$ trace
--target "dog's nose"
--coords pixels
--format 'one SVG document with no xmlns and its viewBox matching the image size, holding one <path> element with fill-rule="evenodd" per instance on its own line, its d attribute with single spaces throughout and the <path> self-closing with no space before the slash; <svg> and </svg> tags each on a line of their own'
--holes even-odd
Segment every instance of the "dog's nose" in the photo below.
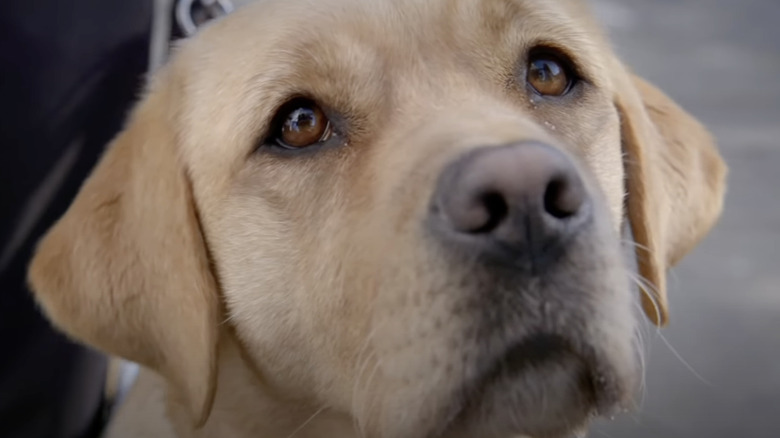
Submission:
<svg viewBox="0 0 780 438">
<path fill-rule="evenodd" d="M 503 146 L 480 148 L 465 154 L 446 167 L 439 178 L 432 203 L 433 226 L 449 241 L 467 251 L 488 252 L 514 261 L 529 260 L 533 266 L 539 267 L 587 222 L 590 210 L 587 191 L 575 165 L 564 153 L 550 146 L 535 142 L 524 142 Z"/>
</svg>

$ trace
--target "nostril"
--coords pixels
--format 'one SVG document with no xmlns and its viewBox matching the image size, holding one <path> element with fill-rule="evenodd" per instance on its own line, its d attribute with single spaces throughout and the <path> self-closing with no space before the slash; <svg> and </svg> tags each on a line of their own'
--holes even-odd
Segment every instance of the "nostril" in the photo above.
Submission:
<svg viewBox="0 0 780 438">
<path fill-rule="evenodd" d="M 511 145 L 477 149 L 462 156 L 445 167 L 438 179 L 432 201 L 431 223 L 464 245 L 468 242 L 510 248 L 514 251 L 539 252 L 569 233 L 574 233 L 583 222 L 577 219 L 587 219 L 588 195 L 585 184 L 573 162 L 564 154 L 551 147 L 534 143 L 520 143 Z"/>
<path fill-rule="evenodd" d="M 548 183 L 544 196 L 544 207 L 546 212 L 557 219 L 565 219 L 575 215 L 580 209 L 584 201 L 584 192 L 581 186 L 575 183 L 565 176 L 561 176 L 553 179 Z"/>
<path fill-rule="evenodd" d="M 491 232 L 501 224 L 509 213 L 509 208 L 503 195 L 497 192 L 487 192 L 481 196 L 481 203 L 486 213 L 486 219 L 483 225 L 472 231 L 474 233 L 487 233 Z"/>
</svg>

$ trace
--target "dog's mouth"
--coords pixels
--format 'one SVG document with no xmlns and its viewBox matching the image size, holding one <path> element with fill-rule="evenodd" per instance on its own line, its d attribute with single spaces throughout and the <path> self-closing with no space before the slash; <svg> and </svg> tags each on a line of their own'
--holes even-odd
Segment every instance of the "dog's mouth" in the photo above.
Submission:
<svg viewBox="0 0 780 438">
<path fill-rule="evenodd" d="M 585 427 L 591 418 L 602 415 L 610 415 L 622 408 L 626 397 L 623 384 L 603 358 L 586 348 L 577 347 L 563 336 L 545 333 L 539 333 L 511 345 L 495 359 L 487 361 L 476 377 L 466 382 L 458 400 L 457 412 L 448 428 L 457 436 L 465 432 L 467 437 L 488 430 L 499 436 L 521 434 L 538 438 L 566 437 L 575 430 Z"/>
</svg>

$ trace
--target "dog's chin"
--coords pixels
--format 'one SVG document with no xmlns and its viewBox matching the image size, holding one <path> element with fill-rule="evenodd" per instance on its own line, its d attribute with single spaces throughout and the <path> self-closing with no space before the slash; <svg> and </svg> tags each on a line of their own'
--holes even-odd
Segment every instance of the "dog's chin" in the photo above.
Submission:
<svg viewBox="0 0 780 438">
<path fill-rule="evenodd" d="M 488 436 L 498 437 L 525 436 L 536 438 L 563 438 L 584 429 L 593 417 L 604 414 L 610 414 L 622 406 L 625 396 L 619 388 L 623 386 L 615 374 L 605 374 L 606 368 L 595 358 L 575 351 L 562 339 L 556 336 L 538 335 L 507 350 L 505 354 L 484 370 L 477 379 L 467 383 L 455 415 L 441 438 Z"/>
</svg>

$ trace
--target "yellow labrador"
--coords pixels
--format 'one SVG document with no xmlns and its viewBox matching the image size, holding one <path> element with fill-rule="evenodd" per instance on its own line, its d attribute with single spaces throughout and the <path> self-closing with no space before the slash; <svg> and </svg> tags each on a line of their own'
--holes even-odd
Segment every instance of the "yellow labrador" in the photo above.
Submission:
<svg viewBox="0 0 780 438">
<path fill-rule="evenodd" d="M 179 437 L 357 437 L 407 438 L 508 436 L 560 437 L 585 426 L 592 416 L 630 407 L 640 380 L 634 306 L 640 299 L 631 279 L 642 278 L 641 307 L 655 324 L 667 323 L 665 272 L 706 234 L 721 212 L 726 168 L 705 128 L 658 91 L 626 71 L 579 0 L 266 0 L 215 23 L 181 48 L 173 61 L 151 81 L 148 91 L 65 215 L 41 242 L 30 269 L 30 282 L 50 320 L 77 340 L 139 363 L 154 371 L 138 385 L 155 391 L 154 375 L 164 384 L 167 416 L 158 429 L 140 432 L 146 415 L 164 408 L 148 403 L 126 435 L 160 436 L 171 427 Z M 622 247 L 634 236 L 638 268 L 627 262 Z M 633 233 L 620 235 L 627 223 Z"/>
</svg>

